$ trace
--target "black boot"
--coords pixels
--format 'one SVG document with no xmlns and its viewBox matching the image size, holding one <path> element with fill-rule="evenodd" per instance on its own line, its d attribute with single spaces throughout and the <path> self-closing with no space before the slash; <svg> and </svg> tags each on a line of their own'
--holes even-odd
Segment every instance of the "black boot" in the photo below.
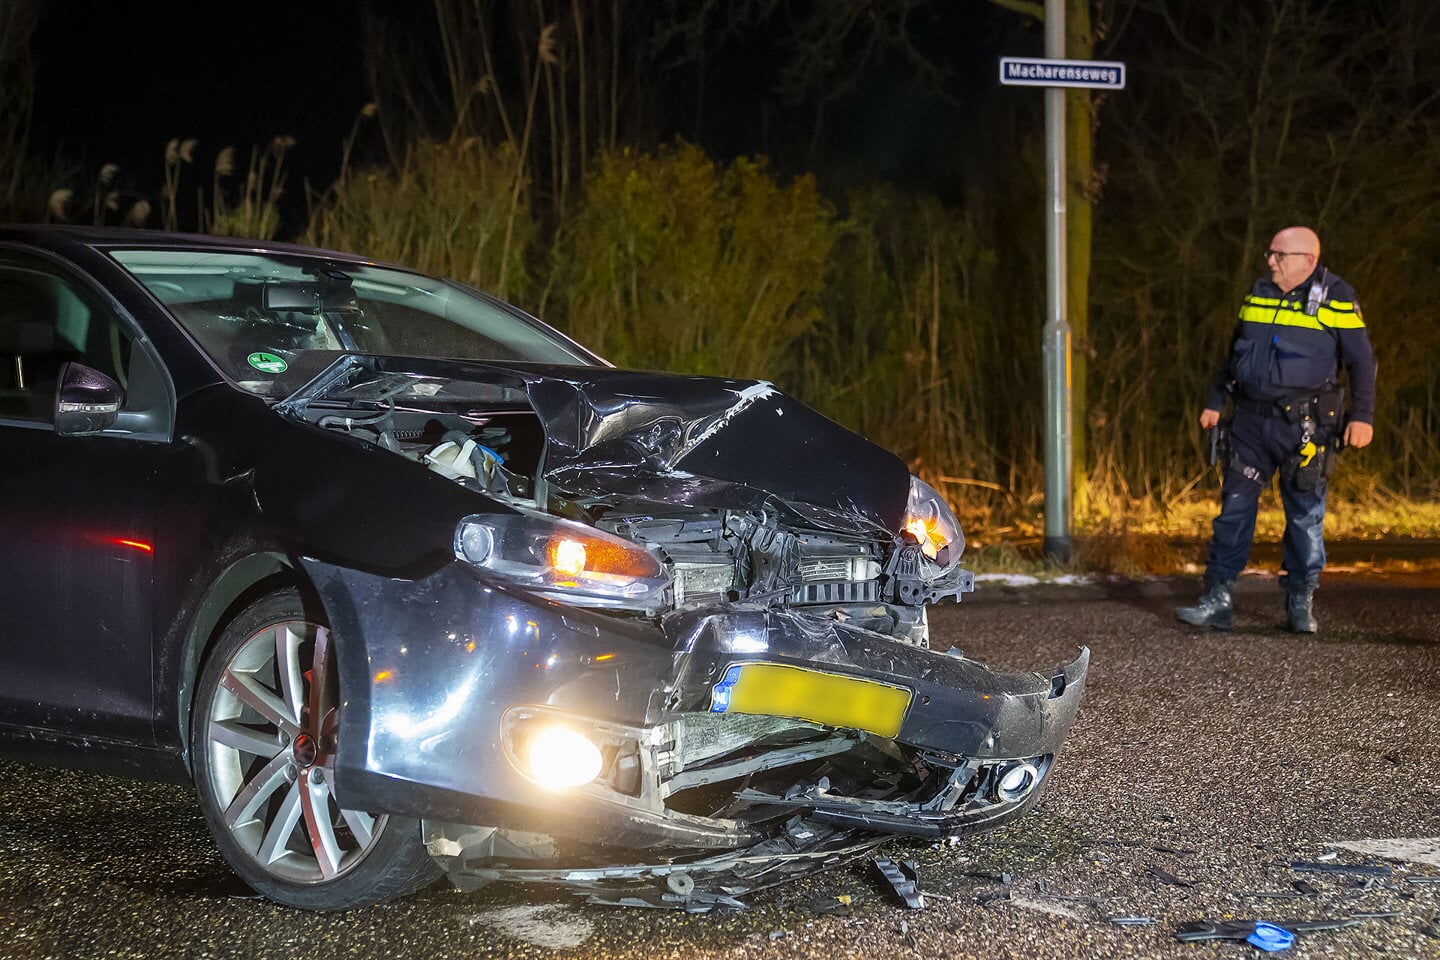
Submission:
<svg viewBox="0 0 1440 960">
<path fill-rule="evenodd" d="M 1318 624 L 1313 611 L 1313 588 L 1287 591 L 1286 607 L 1288 628 L 1291 632 L 1312 634 L 1318 631 Z"/>
<path fill-rule="evenodd" d="M 1217 581 L 1210 584 L 1207 591 L 1194 606 L 1180 608 L 1176 612 L 1177 619 L 1194 626 L 1207 627 L 1218 630 L 1230 630 L 1233 626 L 1233 595 L 1234 581 Z"/>
</svg>

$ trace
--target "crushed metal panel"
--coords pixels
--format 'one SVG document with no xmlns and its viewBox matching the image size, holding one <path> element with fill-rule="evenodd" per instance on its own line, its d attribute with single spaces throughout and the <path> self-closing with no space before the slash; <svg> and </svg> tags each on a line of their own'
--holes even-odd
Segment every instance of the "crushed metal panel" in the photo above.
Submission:
<svg viewBox="0 0 1440 960">
<path fill-rule="evenodd" d="M 742 909 L 741 896 L 860 859 L 885 839 L 877 836 L 858 836 L 852 831 L 832 828 L 796 817 L 789 821 L 779 835 L 744 849 L 696 860 L 608 866 L 523 868 L 468 865 L 464 857 L 455 859 L 448 871 L 453 881 L 468 886 L 500 880 L 516 882 L 561 885 L 597 904 L 708 912 Z"/>
</svg>

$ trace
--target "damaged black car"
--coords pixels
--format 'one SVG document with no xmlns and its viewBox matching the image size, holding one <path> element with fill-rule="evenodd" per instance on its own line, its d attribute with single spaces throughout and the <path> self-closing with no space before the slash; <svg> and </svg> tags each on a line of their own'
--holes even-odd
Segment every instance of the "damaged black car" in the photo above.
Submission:
<svg viewBox="0 0 1440 960">
<path fill-rule="evenodd" d="M 1035 803 L 1079 706 L 1089 654 L 1047 672 L 1001 675 L 959 654 L 929 649 L 926 607 L 972 591 L 960 525 L 943 499 L 894 456 L 762 382 L 618 370 L 534 317 L 462 285 L 344 254 L 279 244 L 103 230 L 14 226 L 0 233 L 0 664 L 0 738 L 9 756 L 192 782 L 222 854 L 252 887 L 281 904 L 332 910 L 400 897 L 445 875 L 466 890 L 503 879 L 564 883 L 602 902 L 714 910 L 759 887 L 865 852 L 886 836 L 954 837 L 1006 823 Z"/>
</svg>

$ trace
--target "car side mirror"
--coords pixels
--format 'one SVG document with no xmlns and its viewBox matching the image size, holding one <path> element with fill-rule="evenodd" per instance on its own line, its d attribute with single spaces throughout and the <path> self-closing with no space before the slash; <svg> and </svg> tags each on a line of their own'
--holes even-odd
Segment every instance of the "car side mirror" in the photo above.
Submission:
<svg viewBox="0 0 1440 960">
<path fill-rule="evenodd" d="M 124 390 L 115 380 L 100 371 L 76 362 L 64 362 L 59 371 L 54 414 L 56 433 L 60 435 L 85 435 L 99 433 L 115 423 L 124 400 Z"/>
</svg>

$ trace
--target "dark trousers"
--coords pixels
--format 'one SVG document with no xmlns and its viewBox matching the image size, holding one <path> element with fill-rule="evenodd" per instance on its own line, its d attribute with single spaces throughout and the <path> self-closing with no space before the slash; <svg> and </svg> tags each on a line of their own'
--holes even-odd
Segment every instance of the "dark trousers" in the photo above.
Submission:
<svg viewBox="0 0 1440 960">
<path fill-rule="evenodd" d="M 1260 494 L 1280 470 L 1280 492 L 1286 519 L 1283 547 L 1281 586 L 1291 590 L 1314 590 L 1325 563 L 1323 532 L 1327 484 L 1322 478 L 1314 491 L 1295 490 L 1280 467 L 1300 449 L 1302 428 L 1278 414 L 1265 415 L 1237 409 L 1230 431 L 1231 454 L 1221 490 L 1221 511 L 1213 522 L 1213 534 L 1207 562 L 1206 583 L 1233 581 L 1245 567 L 1253 538 Z M 1329 437 L 1315 436 L 1316 443 L 1330 443 Z"/>
</svg>

